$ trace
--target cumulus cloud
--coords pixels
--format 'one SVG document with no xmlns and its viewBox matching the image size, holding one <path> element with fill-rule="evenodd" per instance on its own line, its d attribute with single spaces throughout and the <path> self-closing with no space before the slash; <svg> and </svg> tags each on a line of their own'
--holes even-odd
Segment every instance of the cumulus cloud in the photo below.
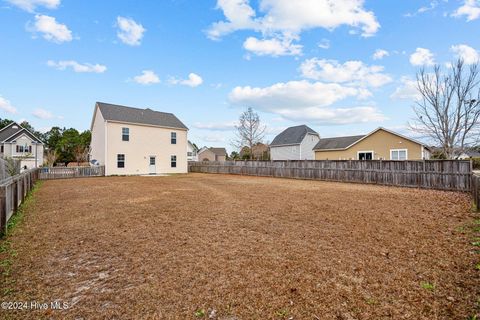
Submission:
<svg viewBox="0 0 480 320">
<path fill-rule="evenodd" d="M 301 64 L 300 71 L 305 78 L 330 82 L 376 87 L 382 86 L 392 81 L 391 77 L 389 75 L 382 73 L 384 69 L 382 66 L 369 66 L 360 61 L 348 61 L 342 64 L 335 60 L 331 60 L 312 58 L 313 59 L 308 59 Z"/>
<path fill-rule="evenodd" d="M 2 110 L 8 113 L 13 114 L 17 113 L 17 109 L 13 106 L 12 105 L 10 101 L 6 99 L 1 96 L 0 97 L 0 110 Z"/>
<path fill-rule="evenodd" d="M 159 77 L 156 75 L 154 71 L 150 70 L 143 70 L 141 75 L 136 76 L 132 79 L 136 82 L 143 85 L 148 85 L 153 84 L 161 82 L 160 81 Z"/>
<path fill-rule="evenodd" d="M 248 37 L 245 41 L 243 45 L 244 49 L 253 53 L 260 56 L 267 55 L 273 56 L 296 55 L 300 55 L 302 51 L 302 46 L 297 44 L 292 43 L 293 39 L 284 37 L 280 38 L 264 39 L 261 40 L 254 37 Z"/>
<path fill-rule="evenodd" d="M 384 58 L 385 57 L 389 56 L 389 52 L 387 50 L 381 49 L 377 49 L 374 53 L 372 57 L 375 60 L 380 60 Z"/>
<path fill-rule="evenodd" d="M 457 9 L 451 16 L 458 17 L 466 16 L 467 20 L 468 21 L 472 21 L 478 19 L 480 16 L 480 1 L 476 0 L 465 0 L 462 6 Z"/>
<path fill-rule="evenodd" d="M 118 38 L 124 43 L 131 46 L 137 46 L 141 44 L 141 40 L 143 37 L 146 30 L 142 25 L 134 21 L 133 19 L 119 16 L 117 18 L 117 27 L 120 29 L 117 33 Z"/>
<path fill-rule="evenodd" d="M 196 87 L 202 84 L 204 82 L 203 81 L 202 77 L 194 73 L 190 73 L 188 76 L 188 79 L 181 79 L 171 78 L 169 81 L 169 83 L 174 84 L 178 84 L 192 87 Z"/>
<path fill-rule="evenodd" d="M 331 107 L 331 105 L 337 102 L 350 97 L 361 98 L 365 97 L 365 89 L 349 87 L 334 83 L 310 82 L 302 79 L 302 81 L 292 81 L 284 83 L 278 83 L 268 87 L 253 87 L 247 86 L 234 88 L 229 95 L 229 100 L 232 104 L 240 106 L 248 105 L 258 110 L 279 115 L 285 119 L 289 120 L 298 121 L 302 120 L 325 124 L 327 123 L 334 124 L 374 121 L 380 121 L 384 118 L 379 111 L 374 108 L 369 106 L 338 108 Z"/>
<path fill-rule="evenodd" d="M 433 53 L 428 49 L 422 48 L 417 48 L 415 52 L 411 54 L 410 58 L 409 60 L 412 65 L 417 66 L 425 66 L 423 65 L 429 66 L 434 64 L 435 62 Z"/>
<path fill-rule="evenodd" d="M 60 0 L 5 0 L 9 3 L 29 12 L 33 12 L 37 7 L 44 7 L 48 9 L 56 9 L 60 4 Z"/>
<path fill-rule="evenodd" d="M 72 68 L 73 71 L 79 73 L 102 73 L 104 72 L 108 69 L 105 65 L 85 63 L 82 64 L 72 60 L 62 61 L 54 62 L 56 61 L 49 60 L 47 63 L 48 66 L 55 68 L 59 70 L 65 70 L 68 68 Z"/>
<path fill-rule="evenodd" d="M 35 17 L 35 22 L 31 29 L 32 32 L 37 32 L 42 33 L 43 38 L 49 41 L 57 43 L 68 42 L 73 40 L 72 33 L 65 24 L 58 23 L 55 18 L 50 16 L 37 14 Z"/>
<path fill-rule="evenodd" d="M 207 37 L 216 40 L 223 36 L 238 30 L 251 30 L 262 34 L 264 39 L 251 38 L 248 44 L 258 46 L 268 46 L 270 50 L 263 50 L 264 54 L 271 52 L 275 55 L 280 55 L 279 52 L 298 52 L 302 48 L 297 44 L 292 44 L 292 40 L 298 40 L 301 33 L 306 30 L 317 28 L 332 30 L 340 26 L 345 25 L 360 30 L 363 37 L 373 36 L 378 30 L 380 26 L 373 12 L 364 9 L 364 0 L 305 0 L 301 1 L 281 0 L 259 0 L 259 12 L 263 14 L 259 16 L 248 0 L 217 0 L 217 8 L 223 11 L 226 20 L 213 23 L 207 31 Z M 271 49 L 273 45 L 275 49 Z"/>
<path fill-rule="evenodd" d="M 417 88 L 417 81 L 405 76 L 401 77 L 400 82 L 401 83 L 395 90 L 393 94 L 391 94 L 390 98 L 395 99 L 399 99 L 416 100 L 421 98 L 421 96 Z"/>
<path fill-rule="evenodd" d="M 454 45 L 450 47 L 451 51 L 455 53 L 458 58 L 463 59 L 463 61 L 467 64 L 473 64 L 479 62 L 480 58 L 480 55 L 478 51 L 471 47 L 467 45 L 463 44 L 458 44 L 460 45 Z"/>
<path fill-rule="evenodd" d="M 227 122 L 207 123 L 202 123 L 198 122 L 193 125 L 194 128 L 199 129 L 205 130 L 220 131 L 230 131 L 235 129 L 236 123 L 235 121 L 227 121 Z"/>
<path fill-rule="evenodd" d="M 56 118 L 61 119 L 64 117 L 58 116 L 56 116 L 51 112 L 47 110 L 40 108 L 38 108 L 32 112 L 32 115 L 39 119 L 46 120 Z"/>
</svg>

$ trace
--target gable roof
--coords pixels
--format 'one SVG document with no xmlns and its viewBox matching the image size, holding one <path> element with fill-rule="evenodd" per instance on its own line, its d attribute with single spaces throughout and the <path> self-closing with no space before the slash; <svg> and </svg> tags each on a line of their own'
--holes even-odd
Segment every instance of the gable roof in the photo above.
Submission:
<svg viewBox="0 0 480 320">
<path fill-rule="evenodd" d="M 463 153 L 470 157 L 475 158 L 480 157 L 480 152 L 473 150 L 468 150 Z"/>
<path fill-rule="evenodd" d="M 106 121 L 114 121 L 130 123 L 143 124 L 163 127 L 183 129 L 188 130 L 188 129 L 174 114 L 156 111 L 148 108 L 146 109 L 142 109 L 106 103 L 100 102 L 95 103 Z"/>
<path fill-rule="evenodd" d="M 365 135 L 359 135 L 355 136 L 336 137 L 332 138 L 324 138 L 320 139 L 313 149 L 316 150 L 325 150 L 340 149 L 344 149 L 351 145 L 357 141 L 365 137 Z"/>
<path fill-rule="evenodd" d="M 276 136 L 273 140 L 270 145 L 272 147 L 284 145 L 289 145 L 300 144 L 308 133 L 318 135 L 314 130 L 305 125 L 300 125 L 298 126 L 290 127 L 286 129 Z"/>
<path fill-rule="evenodd" d="M 41 139 L 37 137 L 32 133 L 28 130 L 24 128 L 16 122 L 13 122 L 8 125 L 0 130 L 0 142 L 11 142 L 21 135 L 24 134 L 29 137 L 32 141 L 36 141 L 40 143 L 43 143 Z"/>
<path fill-rule="evenodd" d="M 225 156 L 227 153 L 226 148 L 213 148 L 213 147 L 208 149 L 211 151 L 215 154 L 219 156 Z"/>
<path fill-rule="evenodd" d="M 418 144 L 425 147 L 425 148 L 430 149 L 422 143 L 418 141 L 387 129 L 382 127 L 378 127 L 378 128 L 369 133 L 365 135 L 354 136 L 342 137 L 331 138 L 321 139 L 313 149 L 313 150 L 317 150 L 321 151 L 324 150 L 343 150 L 347 149 L 363 140 L 377 132 L 377 131 L 382 130 L 389 133 L 400 137 Z M 332 140 L 330 141 L 323 141 L 321 140 Z"/>
</svg>

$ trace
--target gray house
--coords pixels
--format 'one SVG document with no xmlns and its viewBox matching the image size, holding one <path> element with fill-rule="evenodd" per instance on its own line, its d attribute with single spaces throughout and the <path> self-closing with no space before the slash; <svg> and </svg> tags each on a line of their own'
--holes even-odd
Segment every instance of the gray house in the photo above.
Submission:
<svg viewBox="0 0 480 320">
<path fill-rule="evenodd" d="M 301 125 L 299 126 L 289 127 L 275 137 L 270 145 L 271 160 L 313 160 L 314 156 L 313 147 L 317 144 L 320 139 L 319 134 L 312 129 L 305 125 Z"/>
</svg>

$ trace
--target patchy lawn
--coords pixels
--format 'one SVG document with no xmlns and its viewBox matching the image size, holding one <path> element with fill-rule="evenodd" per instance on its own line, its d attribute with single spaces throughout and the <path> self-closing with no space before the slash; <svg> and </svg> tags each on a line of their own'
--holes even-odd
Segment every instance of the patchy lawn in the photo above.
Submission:
<svg viewBox="0 0 480 320">
<path fill-rule="evenodd" d="M 471 232 L 467 230 L 472 221 L 471 202 L 467 194 L 354 184 L 220 175 L 189 174 L 166 177 L 119 177 L 48 181 L 35 193 L 35 203 L 9 240 L 16 253 L 7 281 L 15 289 L 2 297 L 2 301 L 64 302 L 70 306 L 67 310 L 1 310 L 2 318 L 23 319 L 51 318 L 56 319 L 198 319 L 210 317 L 216 319 L 344 319 L 464 319 L 475 314 L 480 294 L 480 271 L 474 268 L 479 257 L 471 243 Z"/>
</svg>

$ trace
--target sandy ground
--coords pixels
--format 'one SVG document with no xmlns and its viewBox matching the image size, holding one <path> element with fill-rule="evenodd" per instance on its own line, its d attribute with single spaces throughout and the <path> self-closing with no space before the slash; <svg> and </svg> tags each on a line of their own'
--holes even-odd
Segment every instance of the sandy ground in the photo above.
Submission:
<svg viewBox="0 0 480 320">
<path fill-rule="evenodd" d="M 66 310 L 0 311 L 3 319 L 229 319 L 462 319 L 475 313 L 480 293 L 480 273 L 473 268 L 479 255 L 474 252 L 464 225 L 472 222 L 471 203 L 467 195 L 456 193 L 354 184 L 220 175 L 190 174 L 166 177 L 112 177 L 46 181 L 36 194 L 35 202 L 10 240 L 18 254 L 12 266 L 15 291 L 1 299 L 7 301 L 65 302 L 70 307 Z"/>
</svg>

